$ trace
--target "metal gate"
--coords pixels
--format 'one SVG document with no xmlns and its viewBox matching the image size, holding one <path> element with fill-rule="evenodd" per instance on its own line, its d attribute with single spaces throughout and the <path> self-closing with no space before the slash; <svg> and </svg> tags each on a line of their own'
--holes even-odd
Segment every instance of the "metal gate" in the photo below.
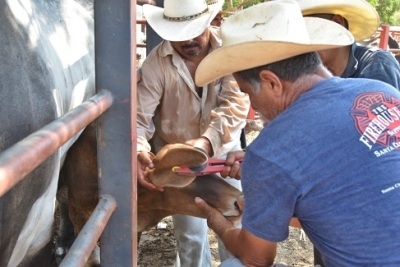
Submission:
<svg viewBox="0 0 400 267">
<path fill-rule="evenodd" d="M 52 122 L 0 154 L 0 177 L 3 181 L 0 185 L 0 197 L 4 194 L 57 150 L 64 143 L 97 118 L 98 154 L 100 200 L 94 212 L 71 248 L 61 265 L 74 267 L 84 266 L 100 235 L 102 239 L 101 248 L 101 266 L 137 266 L 137 235 L 136 218 L 137 214 L 136 167 L 136 147 L 136 73 L 135 69 L 136 59 L 136 1 L 124 0 L 94 0 L 95 41 L 95 55 L 96 95 L 67 114 Z"/>
</svg>

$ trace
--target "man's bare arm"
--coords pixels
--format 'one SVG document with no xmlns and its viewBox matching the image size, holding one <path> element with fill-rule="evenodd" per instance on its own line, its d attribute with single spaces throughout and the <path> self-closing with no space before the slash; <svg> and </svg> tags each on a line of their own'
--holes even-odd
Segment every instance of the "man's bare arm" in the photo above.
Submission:
<svg viewBox="0 0 400 267">
<path fill-rule="evenodd" d="M 204 213 L 207 218 L 208 225 L 221 239 L 228 250 L 237 257 L 247 266 L 252 267 L 270 266 L 273 264 L 276 255 L 277 243 L 268 241 L 255 236 L 243 228 L 241 229 L 235 227 L 232 222 L 228 221 L 220 212 L 210 206 L 203 200 L 197 197 L 195 200 L 198 206 Z"/>
</svg>

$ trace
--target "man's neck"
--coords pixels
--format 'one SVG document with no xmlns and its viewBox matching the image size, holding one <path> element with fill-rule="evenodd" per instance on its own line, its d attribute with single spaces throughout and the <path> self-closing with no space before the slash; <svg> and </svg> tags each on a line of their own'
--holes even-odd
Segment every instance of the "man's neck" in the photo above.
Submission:
<svg viewBox="0 0 400 267">
<path fill-rule="evenodd" d="M 200 55 L 194 56 L 181 55 L 182 58 L 185 64 L 191 75 L 193 80 L 195 79 L 195 73 L 200 62 L 206 57 L 209 52 L 211 46 L 210 45 L 205 49 L 203 49 Z"/>
<path fill-rule="evenodd" d="M 345 70 L 346 69 L 351 51 L 351 46 L 344 46 L 346 47 L 341 47 L 333 49 L 330 49 L 329 54 L 330 55 L 325 58 L 324 59 L 324 63 L 325 65 L 331 73 L 335 76 L 341 76 Z"/>
<path fill-rule="evenodd" d="M 320 65 L 315 73 L 311 75 L 305 75 L 296 80 L 294 83 L 287 82 L 285 83 L 289 83 L 288 87 L 290 87 L 290 88 L 287 92 L 286 102 L 286 106 L 288 106 L 292 103 L 296 101 L 296 100 L 299 96 L 307 91 L 311 88 L 317 83 L 324 80 L 329 78 L 333 76 L 332 75 L 323 65 Z"/>
</svg>

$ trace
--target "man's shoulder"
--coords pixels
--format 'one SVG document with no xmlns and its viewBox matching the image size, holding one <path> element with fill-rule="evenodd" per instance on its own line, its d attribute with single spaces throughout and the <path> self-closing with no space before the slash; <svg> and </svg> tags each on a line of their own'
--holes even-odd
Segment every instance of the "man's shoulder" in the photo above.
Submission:
<svg viewBox="0 0 400 267">
<path fill-rule="evenodd" d="M 146 62 L 148 64 L 160 64 L 160 62 L 165 60 L 168 56 L 172 55 L 173 51 L 172 52 L 173 49 L 169 41 L 165 41 L 165 40 L 153 48 L 147 56 L 144 62 Z"/>
<path fill-rule="evenodd" d="M 354 51 L 354 55 L 357 60 L 364 60 L 375 61 L 377 60 L 379 62 L 386 59 L 390 62 L 396 63 L 396 60 L 392 54 L 388 51 L 378 48 L 380 47 L 375 47 L 358 44 L 357 44 Z"/>
</svg>

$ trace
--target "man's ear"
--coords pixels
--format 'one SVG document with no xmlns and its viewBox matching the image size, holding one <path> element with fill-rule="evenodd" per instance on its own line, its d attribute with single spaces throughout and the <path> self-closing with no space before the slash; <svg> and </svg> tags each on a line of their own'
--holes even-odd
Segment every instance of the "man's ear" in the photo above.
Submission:
<svg viewBox="0 0 400 267">
<path fill-rule="evenodd" d="M 283 86 L 280 79 L 279 78 L 276 74 L 268 70 L 263 70 L 260 72 L 261 86 L 262 90 L 269 90 L 269 93 L 271 93 L 277 97 L 281 97 L 283 93 Z"/>
<path fill-rule="evenodd" d="M 347 29 L 348 29 L 346 22 L 346 20 L 340 15 L 334 15 L 331 20 L 334 22 L 335 22 L 341 25 Z"/>
</svg>

